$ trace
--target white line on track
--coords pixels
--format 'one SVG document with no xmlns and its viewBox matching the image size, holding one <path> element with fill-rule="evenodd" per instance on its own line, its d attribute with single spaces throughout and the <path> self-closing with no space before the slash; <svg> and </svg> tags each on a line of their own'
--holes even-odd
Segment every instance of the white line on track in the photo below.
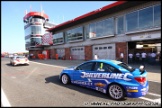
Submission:
<svg viewBox="0 0 162 108">
<path fill-rule="evenodd" d="M 2 88 L 1 89 L 1 97 L 2 107 L 11 107 L 11 106 L 4 92 Z"/>
<path fill-rule="evenodd" d="M 31 62 L 43 65 L 55 67 L 61 68 L 65 68 L 67 67 L 53 65 L 41 63 L 30 61 Z"/>
<path fill-rule="evenodd" d="M 156 99 L 152 99 L 144 97 L 140 97 L 140 99 L 146 100 L 152 102 L 159 102 L 157 103 L 161 104 L 161 98 Z"/>
<path fill-rule="evenodd" d="M 159 82 L 159 81 L 147 80 L 149 81 L 158 83 L 161 83 L 161 81 Z"/>
<path fill-rule="evenodd" d="M 37 68 L 35 68 L 32 70 L 32 73 L 31 71 L 27 77 L 25 77 L 25 79 L 31 76 L 31 73 L 32 75 Z"/>
<path fill-rule="evenodd" d="M 156 96 L 158 97 L 162 97 L 161 96 L 160 94 L 151 93 L 149 92 L 146 94 Z"/>
</svg>

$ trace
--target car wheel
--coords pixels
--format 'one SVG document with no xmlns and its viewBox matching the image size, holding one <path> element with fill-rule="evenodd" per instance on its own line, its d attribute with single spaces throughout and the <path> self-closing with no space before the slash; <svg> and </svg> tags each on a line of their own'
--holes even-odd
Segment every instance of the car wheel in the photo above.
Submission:
<svg viewBox="0 0 162 108">
<path fill-rule="evenodd" d="M 68 75 L 67 74 L 63 74 L 61 77 L 61 82 L 64 84 L 69 84 L 70 83 L 70 79 Z"/>
<path fill-rule="evenodd" d="M 122 87 L 118 84 L 111 84 L 108 89 L 108 93 L 111 98 L 117 100 L 123 99 L 124 97 L 124 91 Z"/>
</svg>

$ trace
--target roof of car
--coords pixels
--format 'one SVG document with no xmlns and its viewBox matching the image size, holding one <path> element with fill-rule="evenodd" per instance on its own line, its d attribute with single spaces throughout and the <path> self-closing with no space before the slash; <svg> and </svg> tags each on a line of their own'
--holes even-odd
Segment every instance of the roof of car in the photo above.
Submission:
<svg viewBox="0 0 162 108">
<path fill-rule="evenodd" d="M 87 62 L 93 61 L 98 62 L 102 62 L 110 64 L 112 64 L 116 65 L 121 63 L 123 62 L 115 60 L 107 59 L 99 59 L 95 60 L 91 60 Z"/>
</svg>

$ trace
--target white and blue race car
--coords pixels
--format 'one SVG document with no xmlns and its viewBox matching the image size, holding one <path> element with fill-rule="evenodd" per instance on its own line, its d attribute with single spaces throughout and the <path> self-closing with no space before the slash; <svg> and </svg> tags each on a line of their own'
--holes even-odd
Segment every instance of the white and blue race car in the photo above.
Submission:
<svg viewBox="0 0 162 108">
<path fill-rule="evenodd" d="M 75 84 L 100 91 L 107 94 L 113 99 L 117 100 L 122 99 L 125 97 L 136 98 L 143 96 L 144 96 L 147 94 L 149 87 L 148 81 L 146 80 L 147 74 L 147 73 L 143 65 L 140 66 L 139 69 L 136 69 L 132 67 L 125 63 L 119 61 L 113 60 L 89 60 L 91 61 L 87 61 L 77 66 L 65 69 L 63 69 L 59 76 L 59 78 L 63 84 L 68 84 L 70 83 Z"/>
</svg>

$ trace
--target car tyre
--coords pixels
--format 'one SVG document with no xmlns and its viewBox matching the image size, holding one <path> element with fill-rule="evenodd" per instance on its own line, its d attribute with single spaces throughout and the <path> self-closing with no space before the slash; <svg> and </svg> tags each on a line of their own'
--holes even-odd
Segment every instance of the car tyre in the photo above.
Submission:
<svg viewBox="0 0 162 108">
<path fill-rule="evenodd" d="M 70 79 L 68 75 L 67 74 L 63 74 L 61 77 L 61 82 L 66 85 L 67 84 L 71 83 L 70 82 Z"/>
<path fill-rule="evenodd" d="M 121 85 L 117 84 L 111 84 L 110 86 L 109 84 L 108 90 L 108 94 L 111 98 L 115 100 L 119 100 L 123 99 L 125 95 L 124 94 L 124 90 Z"/>
</svg>

